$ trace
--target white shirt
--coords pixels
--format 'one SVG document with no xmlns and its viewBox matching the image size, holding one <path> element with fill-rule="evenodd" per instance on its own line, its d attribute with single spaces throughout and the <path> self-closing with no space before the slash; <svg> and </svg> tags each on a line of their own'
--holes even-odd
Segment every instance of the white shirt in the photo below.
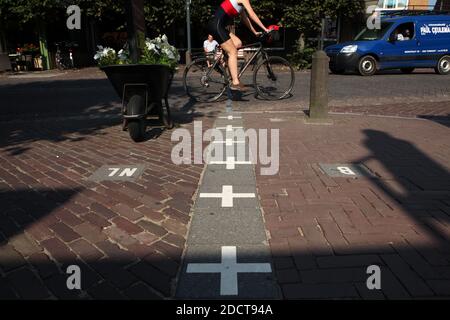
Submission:
<svg viewBox="0 0 450 320">
<path fill-rule="evenodd" d="M 211 52 L 214 51 L 215 48 L 219 45 L 217 41 L 215 40 L 214 39 L 211 43 L 209 40 L 205 40 L 203 45 L 204 49 L 206 49 L 207 52 Z"/>
</svg>

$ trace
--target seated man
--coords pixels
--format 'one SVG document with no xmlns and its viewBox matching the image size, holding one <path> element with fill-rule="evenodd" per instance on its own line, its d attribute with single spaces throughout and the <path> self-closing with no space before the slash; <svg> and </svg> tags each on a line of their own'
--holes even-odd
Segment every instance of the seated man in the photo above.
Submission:
<svg viewBox="0 0 450 320">
<path fill-rule="evenodd" d="M 208 59 L 207 62 L 209 67 L 211 66 L 210 61 L 213 60 L 214 60 L 214 56 L 211 55 L 219 44 L 218 43 L 213 37 L 210 33 L 208 36 L 208 39 L 204 41 L 203 48 L 204 46 L 204 51 Z"/>
</svg>

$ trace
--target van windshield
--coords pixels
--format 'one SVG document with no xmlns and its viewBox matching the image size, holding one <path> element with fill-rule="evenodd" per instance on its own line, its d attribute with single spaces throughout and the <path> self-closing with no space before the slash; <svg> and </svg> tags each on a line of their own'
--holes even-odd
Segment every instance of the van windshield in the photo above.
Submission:
<svg viewBox="0 0 450 320">
<path fill-rule="evenodd" d="M 383 38 L 383 37 L 392 25 L 391 21 L 390 23 L 385 22 L 387 23 L 381 23 L 381 28 L 379 29 L 371 29 L 365 28 L 355 37 L 354 41 L 370 41 L 379 40 Z"/>
</svg>

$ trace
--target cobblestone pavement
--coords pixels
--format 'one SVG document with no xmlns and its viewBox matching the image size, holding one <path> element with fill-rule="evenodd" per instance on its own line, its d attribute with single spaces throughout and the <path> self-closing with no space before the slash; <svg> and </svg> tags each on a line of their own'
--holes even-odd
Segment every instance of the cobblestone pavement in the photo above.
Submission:
<svg viewBox="0 0 450 320">
<path fill-rule="evenodd" d="M 450 101 L 448 102 L 428 102 L 414 103 L 392 104 L 387 104 L 380 106 L 349 106 L 335 107 L 331 108 L 331 112 L 342 113 L 351 113 L 365 115 L 373 115 L 397 117 L 418 118 L 434 120 L 438 122 L 444 122 L 442 123 L 450 122 Z"/>
<path fill-rule="evenodd" d="M 309 73 L 298 73 L 298 87 L 291 99 L 277 103 L 260 101 L 253 98 L 232 104 L 234 109 L 242 111 L 246 128 L 281 128 L 281 171 L 274 177 L 257 177 L 258 192 L 273 255 L 274 274 L 285 298 L 321 297 L 358 298 L 388 298 L 449 296 L 450 280 L 448 247 L 450 206 L 448 124 L 447 91 L 449 78 L 423 73 L 412 75 L 380 75 L 369 79 L 350 75 L 332 83 L 332 101 L 339 101 L 333 111 L 424 118 L 420 120 L 387 119 L 375 117 L 335 115 L 335 125 L 326 127 L 304 125 L 301 117 L 308 95 L 300 95 L 309 78 Z M 120 103 L 103 73 L 94 68 L 64 73 L 46 73 L 38 76 L 0 77 L 0 202 L 0 298 L 163 299 L 174 295 L 192 215 L 191 211 L 204 165 L 173 165 L 170 159 L 173 144 L 170 131 L 150 130 L 145 142 L 136 145 L 121 128 Z M 178 126 L 193 131 L 193 120 L 203 120 L 203 131 L 212 126 L 218 113 L 225 109 L 224 101 L 212 104 L 195 104 L 183 95 L 180 74 L 173 83 L 170 100 Z M 134 181 L 89 181 L 89 177 L 103 165 L 145 165 L 144 173 Z M 376 178 L 328 178 L 319 167 L 319 163 L 338 163 L 361 162 L 376 174 Z M 382 266 L 383 292 L 369 292 L 364 288 L 365 268 L 370 263 Z M 66 290 L 67 265 L 80 265 L 82 273 L 82 291 Z M 390 87 L 391 97 L 386 99 L 385 89 Z M 374 87 L 370 98 L 364 93 Z M 281 110 L 295 113 L 275 113 Z"/>
<path fill-rule="evenodd" d="M 245 127 L 280 129 L 280 170 L 277 176 L 257 176 L 257 186 L 273 258 L 277 280 L 286 299 L 315 298 L 397 299 L 439 297 L 450 297 L 450 150 L 448 126 L 429 121 L 350 116 L 333 116 L 334 124 L 330 126 L 305 125 L 300 115 L 246 115 Z M 363 164 L 375 176 L 354 178 L 329 176 L 321 168 L 321 164 Z M 381 290 L 369 291 L 366 286 L 367 275 L 366 268 L 374 264 L 381 268 Z"/>
<path fill-rule="evenodd" d="M 159 137 L 140 144 L 133 144 L 116 120 L 67 120 L 54 121 L 50 120 L 32 124 L 2 124 L 0 134 L 2 138 L 0 156 L 0 201 L 2 205 L 0 217 L 0 297 L 37 299 L 52 298 L 164 298 L 172 295 L 189 223 L 192 201 L 204 165 L 175 165 L 169 160 L 173 144 L 170 140 L 170 132 L 163 132 Z M 105 164 L 112 165 L 125 165 L 144 164 L 146 168 L 142 176 L 133 182 L 118 182 L 114 181 L 92 182 L 87 179 L 96 170 Z M 66 285 L 66 267 L 73 264 L 80 266 L 82 274 L 82 292 L 68 291 Z M 184 128 L 191 130 L 192 124 L 185 124 Z M 205 129 L 210 121 L 203 118 Z"/>
<path fill-rule="evenodd" d="M 172 296 L 189 225 L 192 202 L 204 165 L 173 165 L 170 159 L 172 149 L 171 132 L 157 129 L 148 132 L 146 142 L 139 144 L 133 143 L 127 133 L 121 130 L 121 121 L 117 115 L 120 105 L 107 84 L 94 82 L 97 75 L 72 73 L 72 80 L 50 78 L 14 83 L 12 91 L 2 82 L 1 87 L 2 115 L 6 115 L 4 108 L 14 111 L 12 117 L 2 117 L 0 129 L 0 266 L 0 298 L 51 299 L 55 298 L 134 299 L 160 299 Z M 87 179 L 102 165 L 145 165 L 144 173 L 134 181 L 106 181 L 94 182 Z M 203 121 L 203 130 L 213 123 L 214 110 L 207 110 L 203 113 L 182 112 L 175 118 L 181 127 L 192 130 L 192 121 L 198 117 Z M 82 290 L 68 291 L 66 284 L 68 265 L 77 265 L 81 268 Z M 68 81 L 72 86 L 64 88 Z"/>
</svg>

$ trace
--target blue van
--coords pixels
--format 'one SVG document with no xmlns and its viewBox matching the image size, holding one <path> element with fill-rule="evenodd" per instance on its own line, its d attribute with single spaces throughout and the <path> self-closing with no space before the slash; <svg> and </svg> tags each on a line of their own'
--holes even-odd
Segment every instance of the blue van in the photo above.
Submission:
<svg viewBox="0 0 450 320">
<path fill-rule="evenodd" d="M 340 74 L 346 71 L 356 71 L 365 76 L 372 76 L 377 70 L 398 69 L 405 73 L 412 73 L 415 68 L 434 68 L 437 74 L 450 75 L 450 15 L 423 15 L 415 16 L 395 16 L 381 19 L 381 28 L 371 30 L 367 28 L 357 35 L 353 41 L 330 46 L 324 49 L 330 59 L 330 69 L 332 73 Z"/>
</svg>

